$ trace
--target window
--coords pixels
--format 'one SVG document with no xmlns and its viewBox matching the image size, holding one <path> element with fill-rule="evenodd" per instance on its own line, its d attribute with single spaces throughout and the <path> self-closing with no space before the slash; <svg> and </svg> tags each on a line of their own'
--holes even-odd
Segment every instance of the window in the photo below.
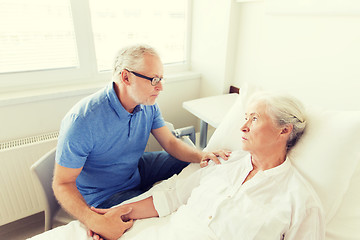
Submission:
<svg viewBox="0 0 360 240">
<path fill-rule="evenodd" d="M 62 0 L 30 0 L 0 0 L 0 23 L 1 27 L 0 38 L 0 73 L 29 71 L 50 69 L 79 67 L 78 63 L 75 36 L 71 16 L 70 2 Z"/>
<path fill-rule="evenodd" d="M 12 89 L 46 87 L 51 85 L 75 83 L 86 83 L 109 79 L 113 59 L 117 50 L 127 45 L 137 43 L 146 43 L 156 48 L 160 54 L 166 69 L 175 66 L 182 70 L 187 69 L 189 29 L 189 0 L 168 1 L 164 0 L 134 0 L 130 1 L 120 0 L 31 0 L 0 0 L 0 92 Z"/>
<path fill-rule="evenodd" d="M 170 1 L 166 0 L 134 0 L 130 1 L 126 0 L 90 0 L 91 17 L 93 29 L 93 33 L 98 67 L 99 71 L 110 70 L 114 53 L 114 49 L 118 49 L 121 46 L 129 45 L 135 42 L 146 43 L 156 48 L 161 56 L 164 64 L 182 63 L 186 61 L 187 9 L 187 0 Z"/>
</svg>

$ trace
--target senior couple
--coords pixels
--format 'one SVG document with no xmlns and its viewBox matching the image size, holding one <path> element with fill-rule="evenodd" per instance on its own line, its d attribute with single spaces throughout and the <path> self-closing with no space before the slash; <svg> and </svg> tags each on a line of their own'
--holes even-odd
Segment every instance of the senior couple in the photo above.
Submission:
<svg viewBox="0 0 360 240">
<path fill-rule="evenodd" d="M 96 93 L 82 100 L 73 107 L 63 119 L 57 148 L 53 187 L 56 198 L 65 209 L 89 229 L 89 234 L 95 239 L 188 239 L 324 239 L 324 223 L 320 205 L 310 186 L 293 167 L 287 158 L 287 154 L 301 136 L 306 126 L 306 122 L 301 103 L 294 98 L 265 93 L 254 96 L 249 102 L 241 129 L 243 149 L 231 153 L 227 151 L 203 152 L 189 146 L 173 136 L 165 125 L 158 106 L 155 102 L 158 95 L 163 89 L 163 66 L 158 54 L 153 48 L 145 45 L 135 45 L 120 50 L 114 62 L 112 82 Z M 133 225 L 133 221 L 151 217 L 166 217 L 170 219 L 165 226 L 156 226 L 145 229 L 134 235 L 122 235 Z M 155 186 L 150 197 L 137 202 L 110 208 L 148 190 L 154 183 L 164 179 L 169 179 Z M 198 163 L 203 167 L 184 179 L 178 179 L 176 175 L 191 162 Z M 150 132 L 166 151 L 154 152 L 144 152 Z"/>
</svg>

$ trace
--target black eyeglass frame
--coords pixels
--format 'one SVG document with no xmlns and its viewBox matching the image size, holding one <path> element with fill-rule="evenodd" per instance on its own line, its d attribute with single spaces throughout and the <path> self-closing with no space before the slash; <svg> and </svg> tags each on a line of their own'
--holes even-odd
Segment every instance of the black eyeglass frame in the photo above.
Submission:
<svg viewBox="0 0 360 240">
<path fill-rule="evenodd" d="M 138 77 L 151 81 L 151 84 L 152 86 L 156 86 L 159 82 L 162 82 L 163 84 L 164 80 L 163 78 L 155 77 L 154 78 L 148 77 L 144 75 L 138 73 L 127 69 L 124 69 L 127 71 L 133 74 Z"/>
</svg>

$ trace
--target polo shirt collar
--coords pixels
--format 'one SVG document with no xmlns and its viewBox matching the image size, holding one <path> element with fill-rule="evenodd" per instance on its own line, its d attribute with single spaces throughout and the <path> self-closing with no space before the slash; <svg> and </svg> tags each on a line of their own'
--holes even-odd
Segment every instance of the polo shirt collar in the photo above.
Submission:
<svg viewBox="0 0 360 240">
<path fill-rule="evenodd" d="M 114 87 L 115 82 L 111 82 L 106 88 L 106 93 L 107 95 L 111 106 L 114 110 L 120 119 L 121 118 L 131 116 L 143 110 L 144 106 L 141 104 L 136 106 L 134 109 L 133 113 L 129 113 L 122 105 L 116 94 Z"/>
</svg>

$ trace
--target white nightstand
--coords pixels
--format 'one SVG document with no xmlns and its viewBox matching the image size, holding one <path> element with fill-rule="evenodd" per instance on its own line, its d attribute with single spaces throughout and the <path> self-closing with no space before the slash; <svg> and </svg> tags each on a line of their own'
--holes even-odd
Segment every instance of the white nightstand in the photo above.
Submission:
<svg viewBox="0 0 360 240">
<path fill-rule="evenodd" d="M 200 125 L 200 147 L 205 149 L 207 142 L 207 136 L 208 124 L 216 128 L 218 127 L 226 113 L 227 113 L 236 100 L 239 95 L 235 93 L 231 93 L 233 94 L 229 94 L 207 97 L 183 102 L 183 107 L 188 111 L 197 117 L 201 120 Z"/>
</svg>

